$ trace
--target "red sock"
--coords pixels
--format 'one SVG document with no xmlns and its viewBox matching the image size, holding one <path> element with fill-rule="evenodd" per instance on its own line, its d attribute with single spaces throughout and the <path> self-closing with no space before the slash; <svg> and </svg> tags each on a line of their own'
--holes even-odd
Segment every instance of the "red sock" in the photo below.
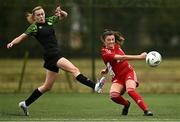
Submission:
<svg viewBox="0 0 180 122">
<path fill-rule="evenodd" d="M 116 92 L 111 92 L 110 94 L 111 100 L 117 103 L 118 104 L 123 104 L 121 105 L 128 106 L 129 104 L 127 100 L 125 100 L 121 95 L 120 97 L 120 93 Z"/>
<path fill-rule="evenodd" d="M 147 111 L 148 109 L 148 108 L 141 96 L 140 97 L 139 93 L 136 92 L 133 88 L 129 88 L 128 90 L 127 88 L 127 91 L 130 97 L 133 98 L 133 99 L 143 111 Z"/>
</svg>

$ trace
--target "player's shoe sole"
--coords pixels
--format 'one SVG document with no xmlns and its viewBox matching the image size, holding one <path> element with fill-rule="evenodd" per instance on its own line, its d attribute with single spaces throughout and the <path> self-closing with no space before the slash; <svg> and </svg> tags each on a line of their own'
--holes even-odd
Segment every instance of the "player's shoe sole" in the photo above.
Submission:
<svg viewBox="0 0 180 122">
<path fill-rule="evenodd" d="M 19 103 L 19 106 L 23 111 L 25 115 L 25 116 L 29 116 L 29 113 L 28 108 L 25 103 L 25 101 L 23 101 Z"/>
<path fill-rule="evenodd" d="M 153 113 L 150 111 L 145 111 L 144 114 L 144 116 L 153 116 Z"/>
<path fill-rule="evenodd" d="M 102 88 L 105 82 L 106 78 L 105 77 L 101 77 L 101 78 L 96 84 L 94 90 L 95 92 L 100 93 L 102 92 Z"/>
</svg>

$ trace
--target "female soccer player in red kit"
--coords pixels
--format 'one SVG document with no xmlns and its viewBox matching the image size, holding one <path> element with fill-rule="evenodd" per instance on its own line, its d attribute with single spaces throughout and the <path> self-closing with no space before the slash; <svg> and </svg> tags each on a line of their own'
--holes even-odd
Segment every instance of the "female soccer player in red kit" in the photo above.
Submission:
<svg viewBox="0 0 180 122">
<path fill-rule="evenodd" d="M 140 108 L 144 111 L 144 115 L 147 116 L 153 116 L 153 114 L 152 112 L 148 110 L 148 106 L 146 105 L 144 101 L 140 95 L 136 90 L 136 88 L 138 85 L 139 84 L 137 80 L 136 74 L 133 68 L 128 62 L 128 60 L 144 60 L 146 57 L 147 53 L 145 52 L 144 52 L 139 55 L 126 55 L 122 49 L 121 50 L 121 46 L 125 39 L 121 36 L 119 32 L 117 32 L 110 30 L 105 30 L 103 34 L 101 35 L 101 39 L 103 43 L 103 46 L 101 50 L 101 54 L 104 62 L 106 64 L 107 68 L 102 70 L 101 73 L 103 75 L 109 73 L 107 72 L 111 72 L 112 76 L 112 84 L 110 90 L 110 96 L 111 100 L 118 104 L 120 104 L 124 106 L 123 110 L 122 111 L 122 115 L 127 115 L 130 106 L 130 102 L 124 98 L 122 96 L 125 91 L 126 91 L 131 98 L 135 101 Z"/>
</svg>

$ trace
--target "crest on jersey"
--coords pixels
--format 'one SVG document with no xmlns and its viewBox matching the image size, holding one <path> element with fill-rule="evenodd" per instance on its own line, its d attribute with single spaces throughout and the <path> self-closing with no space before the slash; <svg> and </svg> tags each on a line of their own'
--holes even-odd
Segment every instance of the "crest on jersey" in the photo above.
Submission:
<svg viewBox="0 0 180 122">
<path fill-rule="evenodd" d="M 107 49 L 104 50 L 108 53 L 111 53 L 111 50 Z"/>
<path fill-rule="evenodd" d="M 42 29 L 42 26 L 39 26 L 39 29 Z"/>
</svg>

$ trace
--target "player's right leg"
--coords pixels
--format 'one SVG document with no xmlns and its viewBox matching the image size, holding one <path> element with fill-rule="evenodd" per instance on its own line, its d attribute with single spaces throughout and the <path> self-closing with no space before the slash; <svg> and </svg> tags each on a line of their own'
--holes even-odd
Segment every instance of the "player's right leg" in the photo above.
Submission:
<svg viewBox="0 0 180 122">
<path fill-rule="evenodd" d="M 81 83 L 92 88 L 93 90 L 95 87 L 96 82 L 95 84 L 95 82 L 87 78 L 87 77 L 80 73 L 79 69 L 75 66 L 67 59 L 63 57 L 59 59 L 57 63 L 57 66 L 62 69 L 64 69 L 64 70 L 69 72 L 72 73 L 75 78 Z"/>
<path fill-rule="evenodd" d="M 102 88 L 104 85 L 106 81 L 106 80 L 105 76 L 104 76 L 100 78 L 97 82 L 94 89 L 95 92 L 100 93 L 102 92 Z"/>
<path fill-rule="evenodd" d="M 144 112 L 144 116 L 153 116 L 153 113 L 150 111 L 148 110 Z"/>
<path fill-rule="evenodd" d="M 54 81 L 56 77 L 56 75 L 57 73 L 47 70 L 46 77 L 46 79 L 43 85 L 33 91 L 33 92 L 25 101 L 21 101 L 19 104 L 19 106 L 23 111 L 26 116 L 27 116 L 29 115 L 28 106 L 32 104 L 34 102 L 44 93 L 50 90 L 52 87 L 54 83 Z"/>
<path fill-rule="evenodd" d="M 123 115 L 127 115 L 128 113 L 129 108 L 130 106 L 130 102 L 122 97 L 120 92 L 124 90 L 123 85 L 122 85 L 118 83 L 113 83 L 110 90 L 110 96 L 111 100 L 118 104 L 124 105 L 124 107 L 121 114 Z"/>
</svg>

